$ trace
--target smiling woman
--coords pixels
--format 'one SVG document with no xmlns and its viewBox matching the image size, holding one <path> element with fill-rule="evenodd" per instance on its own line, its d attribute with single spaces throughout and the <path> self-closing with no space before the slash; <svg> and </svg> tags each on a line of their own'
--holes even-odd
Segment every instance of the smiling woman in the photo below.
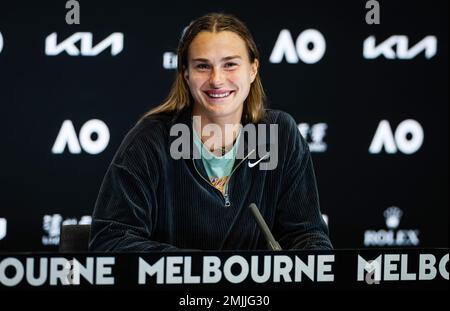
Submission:
<svg viewBox="0 0 450 311">
<path fill-rule="evenodd" d="M 248 121 L 255 123 L 261 120 L 264 114 L 265 95 L 258 70 L 260 56 L 252 36 L 247 27 L 239 20 L 232 15 L 222 14 L 209 14 L 199 18 L 191 23 L 184 32 L 179 44 L 178 51 L 178 65 L 176 78 L 169 95 L 164 103 L 145 114 L 143 118 L 162 112 L 167 112 L 180 111 L 193 104 L 194 99 L 189 91 L 187 75 L 196 64 L 199 71 L 211 71 L 211 60 L 217 61 L 217 59 L 208 59 L 213 56 L 223 55 L 222 65 L 229 70 L 245 61 L 247 67 L 253 67 L 254 73 L 253 83 L 249 85 L 250 89 L 243 108 L 243 117 L 248 119 Z M 214 37 L 219 46 L 208 41 Z M 239 46 L 230 46 L 230 44 L 236 44 Z M 203 46 L 204 42 L 209 45 Z M 221 48 L 226 50 L 221 52 Z M 209 50 L 212 46 L 213 50 Z"/>
<path fill-rule="evenodd" d="M 203 115 L 213 121 L 218 119 L 224 123 L 240 123 L 243 108 L 243 104 L 249 93 L 250 87 L 256 76 L 258 64 L 257 59 L 251 64 L 246 51 L 245 42 L 235 33 L 227 31 L 217 33 L 207 32 L 202 32 L 192 41 L 189 51 L 189 61 L 188 68 L 184 71 L 184 75 L 195 102 L 194 109 L 194 115 Z"/>
<path fill-rule="evenodd" d="M 265 109 L 265 95 L 259 74 L 260 56 L 251 34 L 243 22 L 231 15 L 213 13 L 198 18 L 185 29 L 178 48 L 178 67 L 174 83 L 165 102 L 147 112 L 125 138 L 114 158 L 103 181 L 93 215 L 90 249 L 96 251 L 143 251 L 193 249 L 225 250 L 230 249 L 267 249 L 266 241 L 248 207 L 256 204 L 269 228 L 283 249 L 332 249 L 327 227 L 321 216 L 314 170 L 308 146 L 300 134 L 294 119 L 287 112 Z M 174 157 L 171 149 L 180 133 L 187 138 L 188 147 L 181 157 Z M 252 128 L 253 139 L 245 135 L 247 128 Z M 265 162 L 276 158 L 277 165 L 271 166 Z"/>
<path fill-rule="evenodd" d="M 236 136 L 232 135 L 226 135 L 225 124 L 232 124 L 237 126 L 240 124 L 245 100 L 248 96 L 251 85 L 256 77 L 258 66 L 258 59 L 250 61 L 244 41 L 236 34 L 230 31 L 210 32 L 205 31 L 198 34 L 190 45 L 188 56 L 189 60 L 187 68 L 183 73 L 194 101 L 193 114 L 201 117 L 202 125 L 217 124 L 222 129 L 223 141 L 207 140 L 202 134 L 202 141 L 212 143 L 207 148 L 214 150 L 215 143 L 225 149 L 234 143 Z M 203 129 L 195 128 L 198 133 L 203 133 Z"/>
</svg>

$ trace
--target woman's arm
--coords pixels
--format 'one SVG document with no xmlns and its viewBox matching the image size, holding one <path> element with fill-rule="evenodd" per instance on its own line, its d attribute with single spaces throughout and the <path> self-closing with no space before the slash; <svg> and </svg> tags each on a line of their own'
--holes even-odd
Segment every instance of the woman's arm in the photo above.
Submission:
<svg viewBox="0 0 450 311">
<path fill-rule="evenodd" d="M 170 250 L 177 250 L 175 246 L 151 240 L 153 227 L 155 222 L 157 201 L 156 192 L 159 180 L 161 166 L 156 149 L 151 141 L 141 133 L 133 137 L 127 136 L 109 167 L 100 189 L 93 214 L 89 251 L 122 252 L 136 252 Z"/>
<path fill-rule="evenodd" d="M 281 118 L 287 119 L 287 139 L 280 148 L 286 148 L 288 153 L 285 158 L 285 162 L 283 168 L 282 186 L 277 206 L 277 211 L 274 230 L 276 234 L 280 244 L 283 249 L 333 249 L 332 245 L 328 236 L 328 229 L 322 217 L 319 202 L 319 198 L 314 171 L 313 164 L 308 145 L 301 135 L 294 119 L 286 113 L 282 113 Z"/>
</svg>

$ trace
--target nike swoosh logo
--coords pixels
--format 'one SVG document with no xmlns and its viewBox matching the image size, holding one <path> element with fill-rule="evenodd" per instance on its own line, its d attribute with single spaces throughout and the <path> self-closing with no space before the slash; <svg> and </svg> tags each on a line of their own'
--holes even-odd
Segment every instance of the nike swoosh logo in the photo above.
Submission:
<svg viewBox="0 0 450 311">
<path fill-rule="evenodd" d="M 251 168 L 255 166 L 264 159 L 270 155 L 268 154 L 265 155 L 257 161 L 253 163 L 249 162 L 248 161 L 248 166 Z"/>
</svg>

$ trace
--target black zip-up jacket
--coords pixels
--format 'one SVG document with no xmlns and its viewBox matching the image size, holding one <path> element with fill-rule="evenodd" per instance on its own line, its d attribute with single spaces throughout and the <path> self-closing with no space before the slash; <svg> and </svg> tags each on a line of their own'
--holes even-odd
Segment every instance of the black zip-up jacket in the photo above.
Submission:
<svg viewBox="0 0 450 311">
<path fill-rule="evenodd" d="M 171 143 L 178 138 L 170 135 L 171 126 L 179 122 L 192 129 L 191 109 L 187 108 L 179 114 L 153 116 L 137 123 L 125 137 L 110 165 L 101 186 L 93 214 L 89 247 L 90 251 L 136 252 L 185 249 L 216 250 L 244 250 L 267 249 L 267 243 L 248 206 L 252 203 L 256 204 L 274 236 L 283 249 L 332 249 L 327 227 L 321 216 L 318 194 L 312 160 L 307 143 L 302 137 L 293 118 L 285 112 L 268 109 L 263 124 L 278 124 L 278 164 L 275 170 L 261 170 L 258 165 L 251 167 L 247 164 L 258 162 L 258 157 L 250 162 L 249 157 L 236 161 L 229 182 L 225 195 L 211 185 L 201 159 L 173 159 L 170 153 Z M 260 154 L 255 150 L 248 150 L 250 145 L 245 135 L 240 141 L 247 156 L 251 153 Z M 194 148 L 191 143 L 191 155 Z"/>
</svg>

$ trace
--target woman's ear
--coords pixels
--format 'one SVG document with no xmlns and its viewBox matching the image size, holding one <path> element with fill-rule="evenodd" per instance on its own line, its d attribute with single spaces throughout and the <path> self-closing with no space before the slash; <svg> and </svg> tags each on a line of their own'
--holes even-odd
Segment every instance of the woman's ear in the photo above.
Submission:
<svg viewBox="0 0 450 311">
<path fill-rule="evenodd" d="M 259 60 L 255 58 L 254 62 L 251 65 L 251 83 L 253 83 L 255 79 L 258 72 L 259 66 Z"/>
</svg>

